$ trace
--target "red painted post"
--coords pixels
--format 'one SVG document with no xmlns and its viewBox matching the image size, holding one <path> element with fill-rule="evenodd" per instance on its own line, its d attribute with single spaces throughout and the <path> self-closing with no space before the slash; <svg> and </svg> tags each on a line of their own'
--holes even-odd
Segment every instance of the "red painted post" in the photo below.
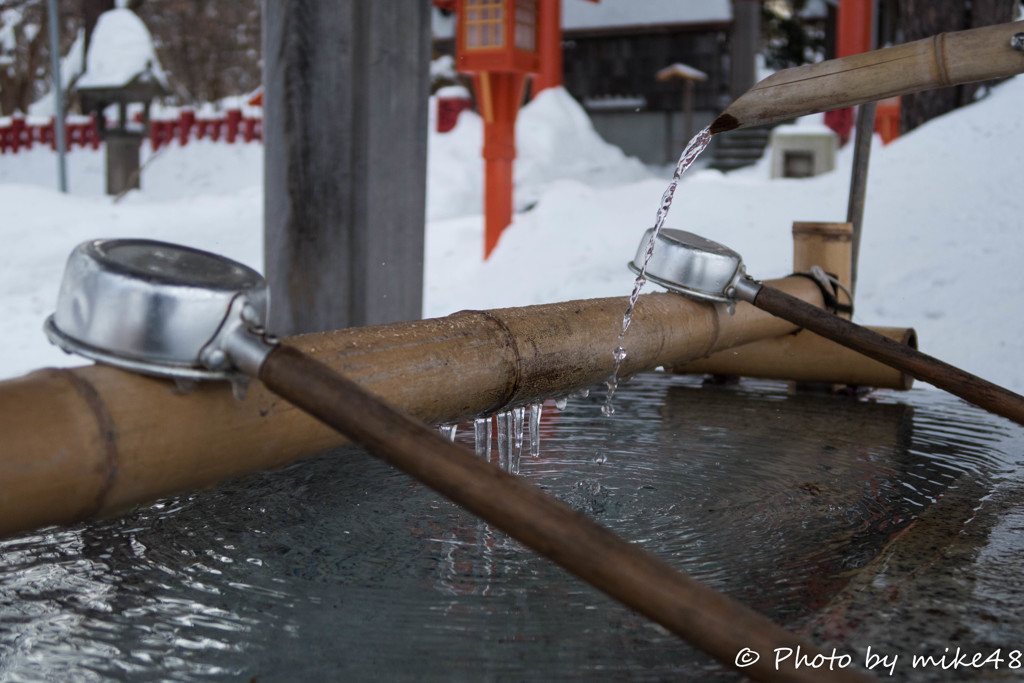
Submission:
<svg viewBox="0 0 1024 683">
<path fill-rule="evenodd" d="M 249 143 L 253 141 L 256 136 L 255 132 L 256 128 L 256 119 L 252 117 L 245 117 L 243 121 L 243 138 L 244 142 Z"/>
<path fill-rule="evenodd" d="M 230 109 L 226 111 L 226 134 L 225 138 L 227 143 L 232 144 L 236 143 L 240 124 L 242 117 L 242 113 L 240 109 Z"/>
<path fill-rule="evenodd" d="M 471 108 L 472 104 L 468 93 L 460 87 L 452 86 L 452 91 L 463 90 L 463 94 L 449 96 L 440 94 L 448 89 L 440 90 L 436 98 L 437 108 L 436 130 L 440 133 L 450 132 L 455 127 L 462 111 Z"/>
<path fill-rule="evenodd" d="M 41 141 L 48 143 L 52 151 L 57 151 L 56 130 L 55 116 L 51 116 L 49 122 L 41 127 Z"/>
<path fill-rule="evenodd" d="M 155 152 L 161 147 L 161 143 L 162 121 L 150 120 L 148 135 L 152 153 Z"/>
<path fill-rule="evenodd" d="M 495 248 L 504 229 L 512 222 L 514 191 L 513 163 L 516 156 L 515 139 L 515 122 L 524 93 L 526 74 L 518 72 L 482 72 L 475 77 L 476 87 L 481 103 L 481 113 L 484 119 L 484 141 L 482 154 L 485 162 L 485 231 L 484 258 L 488 258 Z"/>
<path fill-rule="evenodd" d="M 186 108 L 181 110 L 179 118 L 179 144 L 184 147 L 188 142 L 191 135 L 192 129 L 196 121 L 195 113 L 191 108 Z"/>
<path fill-rule="evenodd" d="M 534 76 L 532 84 L 532 97 L 548 88 L 561 86 L 563 81 L 562 29 L 561 12 L 561 0 L 540 0 L 538 10 L 540 14 L 538 30 L 540 69 L 539 73 Z"/>
<path fill-rule="evenodd" d="M 91 116 L 90 122 L 85 130 L 90 145 L 93 150 L 98 150 L 100 145 L 101 140 L 100 138 L 96 115 L 95 114 Z"/>
<path fill-rule="evenodd" d="M 11 142 L 11 146 L 13 153 L 17 154 L 22 144 L 22 137 L 24 130 L 24 118 L 17 113 L 12 116 L 9 131 Z"/>
<path fill-rule="evenodd" d="M 220 140 L 221 127 L 225 121 L 221 118 L 209 119 L 210 133 L 210 139 L 215 142 Z"/>
<path fill-rule="evenodd" d="M 840 0 L 838 8 L 837 21 L 836 57 L 841 58 L 869 51 L 873 48 L 874 19 L 873 10 L 873 0 Z M 851 135 L 853 124 L 852 109 L 846 108 L 825 113 L 826 124 L 836 132 L 842 144 L 846 143 Z"/>
</svg>

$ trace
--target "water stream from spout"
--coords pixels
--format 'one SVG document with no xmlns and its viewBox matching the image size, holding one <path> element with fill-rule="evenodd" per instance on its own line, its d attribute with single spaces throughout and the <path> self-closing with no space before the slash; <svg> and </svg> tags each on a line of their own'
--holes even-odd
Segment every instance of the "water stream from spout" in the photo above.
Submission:
<svg viewBox="0 0 1024 683">
<path fill-rule="evenodd" d="M 647 245 L 643 262 L 633 288 L 617 339 L 616 347 L 613 352 L 614 361 L 613 372 L 606 382 L 608 390 L 601 412 L 607 417 L 614 413 L 613 398 L 618 382 L 618 377 L 621 366 L 628 353 L 622 343 L 626 333 L 630 326 L 641 289 L 646 283 L 646 270 L 654 251 L 656 241 L 664 225 L 681 177 L 690 167 L 707 147 L 712 136 L 709 125 L 696 134 L 685 147 L 676 165 L 671 182 L 662 197 L 656 216 L 655 225 Z"/>
</svg>

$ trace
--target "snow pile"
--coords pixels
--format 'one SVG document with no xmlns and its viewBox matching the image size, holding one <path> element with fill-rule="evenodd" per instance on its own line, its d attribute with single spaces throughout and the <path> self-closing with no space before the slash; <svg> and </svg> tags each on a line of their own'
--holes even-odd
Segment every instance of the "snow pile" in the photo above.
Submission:
<svg viewBox="0 0 1024 683">
<path fill-rule="evenodd" d="M 728 22 L 732 20 L 732 3 L 728 0 L 644 0 L 640 2 L 633 0 L 602 0 L 598 3 L 576 1 L 563 3 L 563 25 L 567 31 L 587 29 L 603 29 L 630 26 L 655 26 L 665 24 L 690 24 L 714 22 Z"/>
<path fill-rule="evenodd" d="M 166 78 L 157 58 L 150 33 L 140 18 L 129 9 L 115 9 L 102 13 L 96 24 L 87 57 L 85 72 L 76 84 L 76 88 L 117 88 L 125 85 L 137 77 L 152 78 L 166 89 L 169 89 Z"/>
<path fill-rule="evenodd" d="M 626 182 L 648 177 L 649 173 L 637 159 L 628 157 L 618 148 L 601 139 L 581 106 L 562 88 L 552 88 L 544 91 L 520 110 L 516 126 L 517 158 L 515 162 L 515 209 L 520 212 L 535 203 L 544 186 L 558 179 L 574 178 L 601 185 Z M 430 105 L 430 133 L 428 139 L 428 220 L 479 214 L 482 210 L 483 168 L 481 154 L 484 124 L 478 114 L 468 110 L 462 113 L 455 128 L 447 133 L 436 133 L 436 98 L 432 98 Z"/>
</svg>

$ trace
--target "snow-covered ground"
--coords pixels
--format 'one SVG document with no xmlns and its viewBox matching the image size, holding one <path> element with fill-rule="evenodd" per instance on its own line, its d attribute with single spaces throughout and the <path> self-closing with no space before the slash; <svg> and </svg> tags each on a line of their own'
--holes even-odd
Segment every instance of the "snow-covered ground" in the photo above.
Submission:
<svg viewBox="0 0 1024 683">
<path fill-rule="evenodd" d="M 1024 335 L 1024 320 L 1015 305 L 1014 277 L 1024 254 L 1024 200 L 1019 173 L 1024 142 L 1024 78 L 1017 77 L 973 105 L 933 121 L 888 146 L 873 147 L 859 276 L 857 320 L 864 323 L 916 327 L 924 351 L 1014 390 L 1024 393 L 1024 365 L 1018 365 L 1015 348 Z M 650 224 L 671 172 L 650 170 L 598 138 L 584 113 L 563 91 L 551 91 L 522 110 L 518 131 L 516 216 L 491 259 L 482 263 L 480 119 L 465 112 L 454 132 L 430 135 L 424 315 L 435 316 L 466 308 L 485 308 L 629 294 L 633 276 L 624 268 Z M 0 348 L 0 378 L 16 376 L 41 366 L 80 364 L 47 344 L 40 328 L 52 309 L 66 256 L 77 243 L 95 237 L 137 236 L 174 241 L 220 253 L 262 269 L 261 146 L 195 142 L 162 150 L 145 169 L 142 188 L 117 203 L 102 195 L 103 153 L 77 150 L 68 155 L 70 195 L 56 192 L 56 156 L 47 149 L 0 157 L 0 241 L 0 307 L 7 330 Z M 740 251 L 755 278 L 777 277 L 791 271 L 791 222 L 845 220 L 852 151 L 844 148 L 836 171 L 813 179 L 769 179 L 768 157 L 755 167 L 728 174 L 705 169 L 690 172 L 680 187 L 667 225 L 699 233 Z"/>
</svg>

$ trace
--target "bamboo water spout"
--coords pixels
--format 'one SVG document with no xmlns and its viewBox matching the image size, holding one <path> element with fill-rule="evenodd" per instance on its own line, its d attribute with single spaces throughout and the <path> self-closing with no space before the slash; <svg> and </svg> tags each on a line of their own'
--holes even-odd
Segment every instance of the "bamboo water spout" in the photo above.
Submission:
<svg viewBox="0 0 1024 683">
<path fill-rule="evenodd" d="M 783 70 L 761 81 L 727 107 L 710 126 L 711 133 L 774 123 L 809 114 L 832 110 L 926 90 L 1024 73 L 1024 53 L 1015 45 L 1024 29 L 1023 21 L 968 30 L 939 34 L 933 37 L 861 54 Z"/>
</svg>

